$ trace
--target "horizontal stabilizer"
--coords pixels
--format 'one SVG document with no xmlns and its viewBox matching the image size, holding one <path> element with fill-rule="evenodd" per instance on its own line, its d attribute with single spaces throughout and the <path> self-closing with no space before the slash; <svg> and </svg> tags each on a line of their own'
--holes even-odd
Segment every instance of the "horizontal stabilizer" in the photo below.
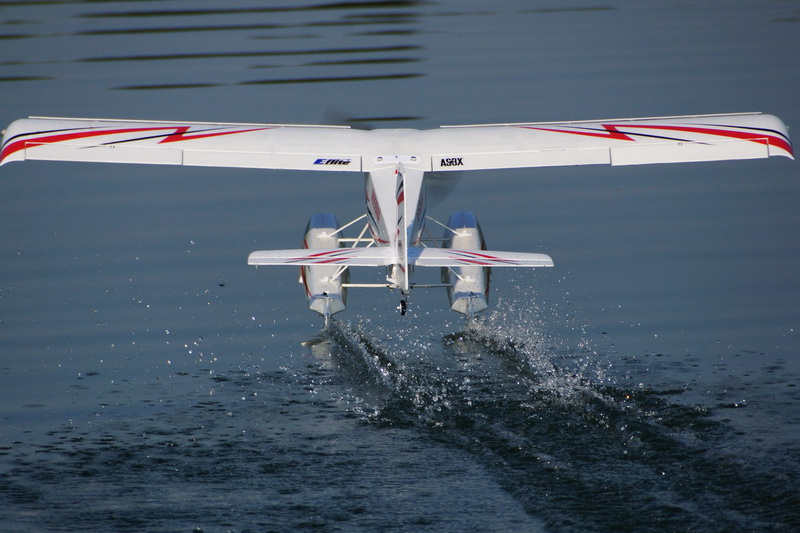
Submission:
<svg viewBox="0 0 800 533">
<path fill-rule="evenodd" d="M 326 265 L 359 266 L 386 266 L 397 262 L 396 257 L 392 249 L 384 247 L 367 247 L 363 248 L 306 249 L 269 250 L 252 252 L 249 256 L 247 264 L 258 266 L 281 265 L 296 265 L 303 266 Z"/>
<path fill-rule="evenodd" d="M 409 264 L 426 267 L 454 267 L 473 266 L 496 267 L 553 267 L 552 258 L 546 254 L 513 252 L 502 252 L 483 250 L 464 250 L 445 248 L 411 248 L 409 252 Z"/>
<path fill-rule="evenodd" d="M 255 251 L 249 255 L 248 264 L 258 266 L 293 265 L 305 266 L 326 265 L 357 266 L 387 266 L 401 262 L 393 249 L 388 247 L 361 247 L 363 248 L 297 249 Z M 425 267 L 452 267 L 473 266 L 496 267 L 553 267 L 553 261 L 549 255 L 536 253 L 501 252 L 482 250 L 463 250 L 444 248 L 433 248 L 411 247 L 409 251 L 408 265 Z"/>
</svg>

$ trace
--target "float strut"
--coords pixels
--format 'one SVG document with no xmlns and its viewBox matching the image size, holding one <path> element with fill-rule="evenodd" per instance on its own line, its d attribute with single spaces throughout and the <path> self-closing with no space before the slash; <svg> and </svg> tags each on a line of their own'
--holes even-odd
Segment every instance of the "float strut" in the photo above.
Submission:
<svg viewBox="0 0 800 533">
<path fill-rule="evenodd" d="M 323 317 L 324 321 L 324 329 L 328 331 L 330 324 L 330 317 L 331 319 L 330 310 L 330 298 L 327 292 L 323 292 L 323 296 L 325 297 L 325 304 Z"/>
</svg>

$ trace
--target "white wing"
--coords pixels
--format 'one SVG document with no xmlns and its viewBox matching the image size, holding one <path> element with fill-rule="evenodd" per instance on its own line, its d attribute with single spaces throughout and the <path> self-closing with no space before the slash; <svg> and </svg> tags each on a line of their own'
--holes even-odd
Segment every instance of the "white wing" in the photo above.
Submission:
<svg viewBox="0 0 800 533">
<path fill-rule="evenodd" d="M 104 120 L 100 119 L 34 118 L 16 120 L 5 131 L 0 163 L 24 160 L 53 160 L 251 168 L 361 171 L 360 140 L 366 132 L 345 127 L 262 124 L 240 124 Z"/>
<path fill-rule="evenodd" d="M 793 157 L 786 126 L 775 116 L 756 113 L 728 115 L 714 115 L 556 123 L 534 123 L 444 127 L 438 131 L 431 131 L 431 146 L 437 147 L 431 158 L 432 170 L 461 170 L 601 164 L 622 165 L 761 158 L 772 156 Z"/>
<path fill-rule="evenodd" d="M 405 167 L 426 171 L 450 171 L 594 164 L 622 165 L 793 156 L 786 126 L 771 114 L 744 114 L 552 123 L 526 123 L 444 127 L 431 130 L 355 130 L 345 127 L 262 124 L 232 124 L 39 118 L 22 119 L 11 124 L 4 135 L 0 163 L 23 160 L 55 160 L 312 170 L 371 171 L 401 160 Z"/>
</svg>

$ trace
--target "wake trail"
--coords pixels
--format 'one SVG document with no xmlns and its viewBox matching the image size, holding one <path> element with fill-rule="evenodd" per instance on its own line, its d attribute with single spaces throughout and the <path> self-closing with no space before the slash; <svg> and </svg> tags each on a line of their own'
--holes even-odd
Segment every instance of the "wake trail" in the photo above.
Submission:
<svg viewBox="0 0 800 533">
<path fill-rule="evenodd" d="M 539 330 L 525 323 L 502 324 L 489 320 L 470 324 L 466 329 L 431 342 L 419 330 L 386 332 L 375 326 L 335 321 L 327 333 L 339 349 L 339 357 L 362 369 L 362 375 L 385 390 L 364 419 L 378 426 L 408 427 L 434 442 L 466 450 L 495 476 L 499 484 L 522 503 L 525 509 L 556 529 L 642 529 L 642 512 L 651 518 L 652 530 L 698 529 L 713 531 L 742 528 L 773 530 L 774 504 L 765 508 L 759 493 L 765 489 L 784 504 L 798 500 L 773 474 L 743 465 L 737 457 L 717 453 L 715 442 L 728 437 L 729 428 L 712 418 L 708 407 L 671 404 L 667 397 L 681 391 L 656 391 L 643 385 L 632 389 L 618 384 L 605 374 L 609 359 L 581 345 L 577 350 L 557 352 Z"/>
</svg>

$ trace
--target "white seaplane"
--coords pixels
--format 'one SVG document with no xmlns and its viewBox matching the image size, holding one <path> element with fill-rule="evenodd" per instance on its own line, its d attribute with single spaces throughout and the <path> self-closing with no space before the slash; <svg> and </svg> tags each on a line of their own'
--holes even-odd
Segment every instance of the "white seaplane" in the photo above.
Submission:
<svg viewBox="0 0 800 533">
<path fill-rule="evenodd" d="M 257 251 L 249 254 L 249 265 L 299 265 L 309 307 L 327 319 L 345 308 L 348 287 L 384 287 L 401 292 L 400 312 L 405 315 L 409 293 L 413 288 L 446 287 L 451 309 L 471 317 L 487 308 L 490 267 L 553 267 L 553 261 L 546 254 L 487 251 L 480 226 L 472 212 L 456 212 L 448 218 L 442 239 L 431 239 L 426 229 L 429 189 L 435 184 L 455 184 L 462 171 L 516 168 L 600 164 L 623 165 L 764 158 L 775 156 L 794 158 L 786 126 L 775 116 L 755 113 L 587 121 L 446 126 L 429 130 L 397 129 L 358 130 L 345 126 L 176 122 L 36 117 L 14 121 L 4 132 L 0 164 L 25 160 L 48 160 L 348 172 L 364 173 L 366 214 L 342 226 L 331 213 L 313 214 L 306 229 L 302 249 Z M 385 267 L 387 272 L 385 283 L 351 283 L 349 267 Z M 415 267 L 440 267 L 441 284 L 414 284 L 411 277 Z M 343 231 L 366 218 L 366 223 L 356 238 L 345 238 Z"/>
</svg>

